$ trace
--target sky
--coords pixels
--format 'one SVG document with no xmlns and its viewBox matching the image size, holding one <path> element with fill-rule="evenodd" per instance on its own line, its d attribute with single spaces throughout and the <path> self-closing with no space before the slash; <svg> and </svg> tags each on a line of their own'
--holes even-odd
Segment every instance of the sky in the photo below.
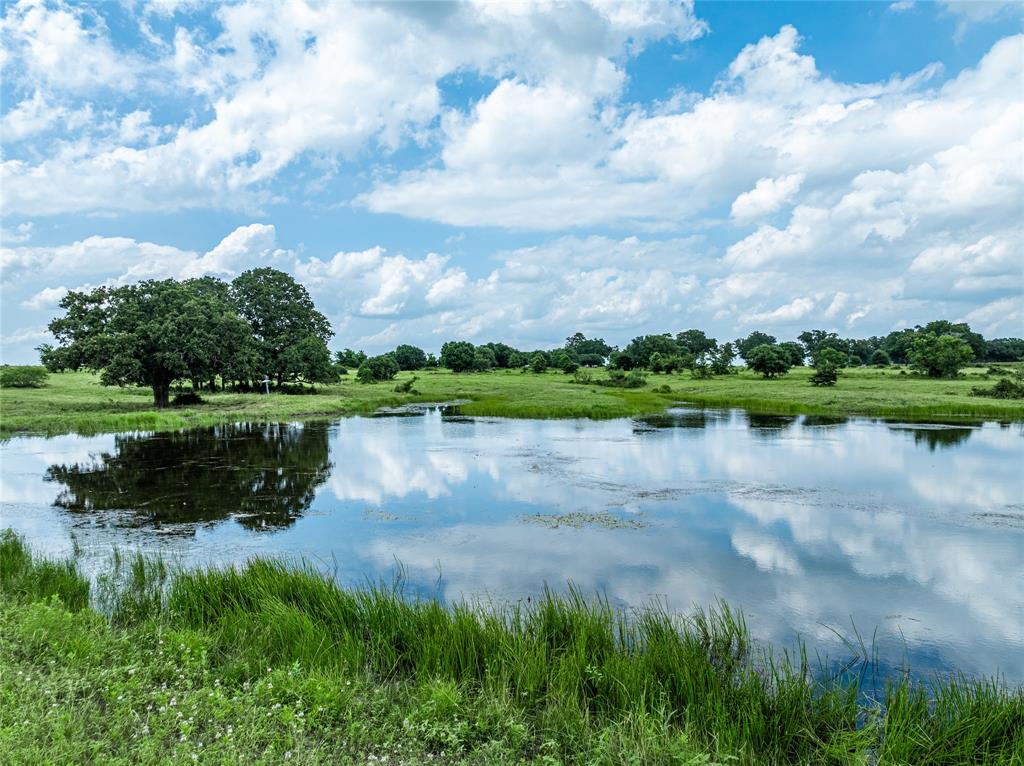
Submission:
<svg viewBox="0 0 1024 766">
<path fill-rule="evenodd" d="M 0 349 L 4 363 L 31 363 L 67 290 L 209 274 L 228 280 L 249 268 L 272 265 L 304 283 L 336 332 L 330 346 L 380 352 L 406 341 L 436 352 L 445 340 L 502 341 L 524 348 L 555 347 L 577 330 L 622 346 L 638 334 L 700 328 L 723 340 L 761 329 L 786 340 L 814 327 L 862 338 L 940 318 L 968 322 L 988 337 L 1024 336 L 1024 6 L 999 2 L 718 3 L 626 2 L 386 3 L 145 0 L 76 3 L 20 0 L 0 3 Z"/>
</svg>

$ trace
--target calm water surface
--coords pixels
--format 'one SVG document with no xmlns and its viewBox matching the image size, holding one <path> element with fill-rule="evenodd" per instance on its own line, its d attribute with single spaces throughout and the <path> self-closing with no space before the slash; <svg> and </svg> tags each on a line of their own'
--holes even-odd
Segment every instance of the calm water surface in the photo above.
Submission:
<svg viewBox="0 0 1024 766">
<path fill-rule="evenodd" d="M 656 598 L 679 610 L 721 599 L 743 609 L 755 637 L 786 647 L 799 635 L 820 653 L 839 660 L 850 655 L 842 640 L 874 642 L 882 668 L 909 666 L 919 675 L 955 669 L 974 674 L 1002 673 L 1011 684 L 1024 683 L 1024 435 L 1021 424 L 962 427 L 907 425 L 877 421 L 755 416 L 738 411 L 677 410 L 657 418 L 600 422 L 470 419 L 427 408 L 410 417 L 351 418 L 327 424 L 227 426 L 160 435 L 136 434 L 11 439 L 0 446 L 0 525 L 18 530 L 38 549 L 55 554 L 71 553 L 74 538 L 92 572 L 108 565 L 111 548 L 161 552 L 185 564 L 237 562 L 259 553 L 308 558 L 334 572 L 344 585 L 392 578 L 400 561 L 414 590 L 447 598 L 514 600 L 572 581 L 587 592 L 601 591 L 617 604 L 639 606 Z"/>
</svg>

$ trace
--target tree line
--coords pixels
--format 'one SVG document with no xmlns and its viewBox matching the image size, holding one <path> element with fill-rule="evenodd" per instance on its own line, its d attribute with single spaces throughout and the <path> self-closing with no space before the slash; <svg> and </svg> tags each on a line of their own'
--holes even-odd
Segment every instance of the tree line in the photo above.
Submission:
<svg viewBox="0 0 1024 766">
<path fill-rule="evenodd" d="M 279 389 L 289 383 L 311 384 L 335 381 L 353 369 L 359 382 L 389 381 L 400 371 L 442 367 L 457 373 L 498 369 L 524 369 L 539 373 L 554 369 L 573 374 L 583 367 L 606 367 L 618 372 L 646 370 L 657 374 L 688 370 L 697 378 L 737 372 L 737 359 L 769 379 L 784 374 L 794 366 L 814 365 L 813 384 L 833 385 L 841 369 L 847 366 L 905 364 L 931 377 L 953 377 L 969 362 L 1008 362 L 1024 360 L 1024 340 L 1017 338 L 986 339 L 967 324 L 941 320 L 865 339 L 843 338 L 831 330 L 809 330 L 786 342 L 760 331 L 723 343 L 699 330 L 637 336 L 621 349 L 600 338 L 589 338 L 577 331 L 560 348 L 523 350 L 501 342 L 478 344 L 456 339 L 443 344 L 438 357 L 410 344 L 401 344 L 388 353 L 372 356 L 348 348 L 331 355 L 327 345 L 333 334 L 328 319 L 317 310 L 307 290 L 287 274 L 268 267 L 244 272 L 229 283 L 212 277 L 182 280 L 149 280 L 130 285 L 69 292 L 59 304 L 64 313 L 48 325 L 58 344 L 39 347 L 43 364 L 51 371 L 86 369 L 98 372 L 104 385 L 137 385 L 151 387 L 156 407 L 168 407 L 172 384 L 190 382 L 194 390 L 211 390 L 221 386 L 253 391 L 267 378 Z"/>
<path fill-rule="evenodd" d="M 819 329 L 801 332 L 795 340 L 779 342 L 775 336 L 759 331 L 723 344 L 699 329 L 635 337 L 621 350 L 600 338 L 589 339 L 579 332 L 569 337 L 561 348 L 523 351 L 503 343 L 474 344 L 467 341 L 446 341 L 438 358 L 412 345 L 402 344 L 393 351 L 374 357 L 349 349 L 336 353 L 336 364 L 343 375 L 352 367 L 363 383 L 391 379 L 400 371 L 442 367 L 458 372 L 513 368 L 543 372 L 551 368 L 572 374 L 582 367 L 604 367 L 622 371 L 645 370 L 658 374 L 689 370 L 698 378 L 737 373 L 739 362 L 768 378 L 783 375 L 795 366 L 813 365 L 815 372 L 810 381 L 818 385 L 834 385 L 841 368 L 868 365 L 880 367 L 903 363 L 930 377 L 955 377 L 963 366 L 971 362 L 1011 362 L 1024 360 L 1024 340 L 1017 338 L 985 339 L 966 324 L 941 320 L 865 339 L 842 338 L 838 333 Z"/>
</svg>

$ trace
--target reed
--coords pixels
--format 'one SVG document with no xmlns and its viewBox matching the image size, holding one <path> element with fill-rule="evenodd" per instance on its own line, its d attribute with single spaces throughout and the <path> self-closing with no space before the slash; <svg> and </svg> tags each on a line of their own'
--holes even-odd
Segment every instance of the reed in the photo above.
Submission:
<svg viewBox="0 0 1024 766">
<path fill-rule="evenodd" d="M 1010 689 L 997 680 L 939 679 L 925 687 L 905 680 L 890 683 L 879 700 L 868 700 L 851 676 L 829 678 L 810 666 L 804 654 L 780 656 L 755 648 L 741 614 L 724 605 L 680 617 L 655 604 L 628 613 L 571 588 L 563 596 L 548 590 L 539 599 L 502 606 L 408 598 L 401 582 L 346 590 L 309 565 L 291 566 L 279 560 L 255 559 L 243 567 L 173 571 L 158 559 L 122 555 L 104 578 L 92 608 L 86 608 L 90 586 L 72 561 L 52 562 L 34 555 L 9 531 L 0 541 L 1 656 L 4 663 L 45 662 L 46 652 L 28 659 L 10 648 L 11 625 L 33 623 L 32 646 L 82 646 L 83 635 L 96 635 L 101 648 L 75 650 L 85 656 L 150 647 L 167 637 L 202 667 L 196 683 L 212 696 L 228 690 L 244 718 L 271 704 L 269 694 L 251 696 L 253 685 L 284 675 L 293 697 L 344 700 L 344 712 L 322 720 L 315 735 L 359 744 L 334 756 L 378 752 L 380 720 L 401 711 L 400 748 L 412 747 L 425 759 L 444 752 L 455 760 L 509 762 L 697 763 L 719 758 L 741 763 L 1011 764 L 1024 762 L 1024 691 Z M 70 620 L 49 613 L 58 608 L 80 611 L 84 626 L 69 643 Z M 168 683 L 156 651 L 150 682 Z M 389 700 L 388 713 L 366 700 Z"/>
</svg>

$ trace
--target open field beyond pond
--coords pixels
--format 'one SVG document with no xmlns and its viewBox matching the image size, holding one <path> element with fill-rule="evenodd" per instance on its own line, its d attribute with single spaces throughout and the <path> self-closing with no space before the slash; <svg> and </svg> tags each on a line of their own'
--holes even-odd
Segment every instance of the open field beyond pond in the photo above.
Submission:
<svg viewBox="0 0 1024 766">
<path fill-rule="evenodd" d="M 0 433 L 91 433 L 128 430 L 166 430 L 225 422 L 291 420 L 370 413 L 380 407 L 416 402 L 467 401 L 460 409 L 467 415 L 536 418 L 607 418 L 656 413 L 681 402 L 713 406 L 740 406 L 756 412 L 783 414 L 860 415 L 920 419 L 1024 419 L 1024 401 L 972 396 L 973 387 L 991 387 L 999 378 L 987 376 L 984 368 L 968 368 L 956 379 L 928 379 L 893 369 L 855 368 L 844 370 L 836 387 L 816 387 L 809 384 L 810 368 L 795 368 L 783 378 L 770 380 L 748 371 L 706 380 L 696 379 L 687 373 L 648 375 L 646 385 L 635 390 L 574 383 L 572 377 L 555 371 L 541 374 L 506 371 L 455 374 L 441 369 L 415 372 L 414 393 L 396 393 L 395 386 L 414 375 L 402 372 L 394 381 L 364 385 L 351 378 L 302 394 L 202 393 L 204 404 L 156 410 L 150 389 L 100 386 L 98 377 L 87 373 L 50 374 L 46 387 L 35 389 L 0 389 Z M 607 377 L 603 369 L 591 372 L 595 381 Z"/>
</svg>

